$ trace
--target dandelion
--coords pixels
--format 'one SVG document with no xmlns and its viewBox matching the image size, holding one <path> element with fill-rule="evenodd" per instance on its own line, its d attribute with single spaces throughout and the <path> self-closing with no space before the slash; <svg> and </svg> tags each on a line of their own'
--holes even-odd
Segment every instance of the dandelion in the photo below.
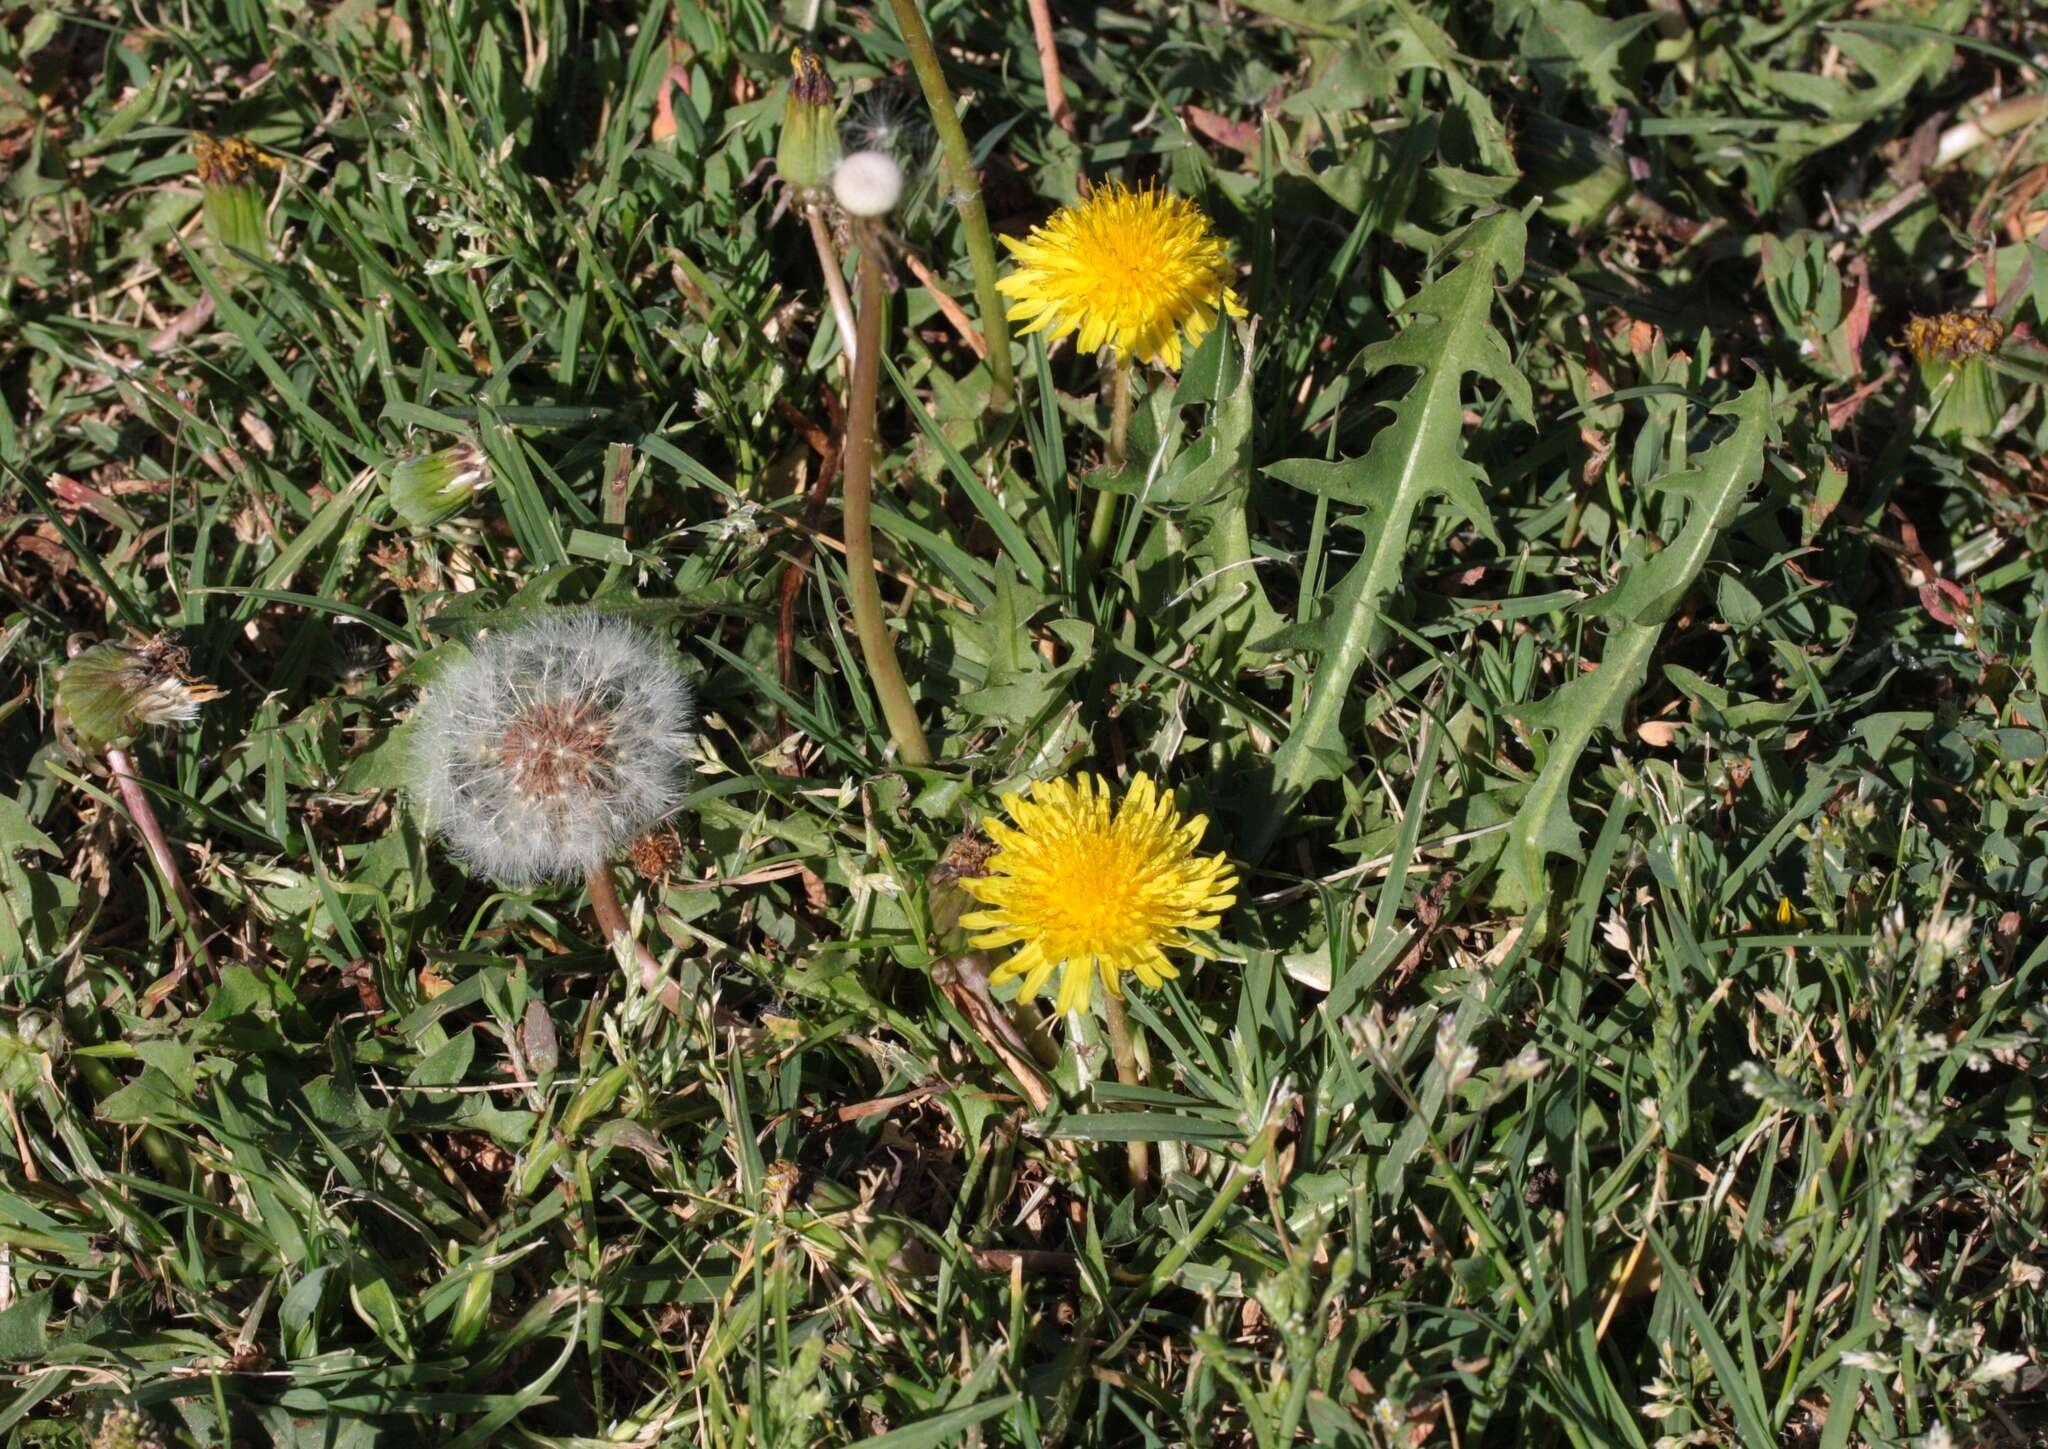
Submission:
<svg viewBox="0 0 2048 1449">
<path fill-rule="evenodd" d="M 2003 413 L 2003 392 L 1991 368 L 1993 356 L 2006 335 L 2003 322 L 1985 312 L 1955 311 L 1932 316 L 1913 317 L 1900 341 L 1912 353 L 1934 410 L 1929 422 L 1930 431 L 1937 437 L 1973 437 L 1991 433 Z"/>
<path fill-rule="evenodd" d="M 672 652 L 626 621 L 593 614 L 550 615 L 490 636 L 426 690 L 415 717 L 414 792 L 442 840 L 466 864 L 509 885 L 581 876 L 595 882 L 616 852 L 674 811 L 682 796 L 684 757 L 692 714 L 692 692 Z"/>
<path fill-rule="evenodd" d="M 1061 1012 L 1086 1010 L 1098 975 L 1112 998 L 1120 997 L 1126 973 L 1151 987 L 1180 974 L 1166 953 L 1174 949 L 1213 959 L 1214 953 L 1186 933 L 1214 927 L 1235 899 L 1236 876 L 1224 856 L 1195 853 L 1208 824 L 1205 816 L 1184 821 L 1170 795 L 1161 795 L 1148 775 L 1139 773 L 1114 811 L 1107 782 L 1096 776 L 1033 785 L 1030 798 L 1008 793 L 1001 803 L 1015 825 L 991 818 L 985 828 L 998 849 L 986 861 L 987 874 L 960 881 L 969 894 L 989 908 L 961 918 L 975 946 L 1019 948 L 990 977 L 992 984 L 1022 978 L 1024 997 L 1039 995 L 1055 972 L 1063 973 L 1056 1005 Z"/>
<path fill-rule="evenodd" d="M 778 172 L 784 183 L 802 193 L 829 185 L 841 155 L 834 88 L 819 55 L 800 46 L 791 52 L 792 76 L 786 96 L 777 153 Z"/>
<path fill-rule="evenodd" d="M 165 634 L 140 643 L 105 643 L 85 648 L 63 666 L 57 681 L 57 700 L 65 731 L 73 741 L 94 750 L 124 746 L 150 727 L 193 721 L 201 704 L 219 697 L 222 691 L 189 675 L 189 656 L 184 647 Z"/>
<path fill-rule="evenodd" d="M 860 151 L 847 156 L 838 162 L 832 173 L 832 184 L 835 197 L 843 209 L 855 217 L 870 218 L 881 216 L 894 209 L 902 195 L 904 180 L 902 169 L 891 156 L 879 151 Z"/>
<path fill-rule="evenodd" d="M 387 491 L 394 510 L 412 527 L 428 527 L 452 515 L 494 481 L 488 458 L 474 441 L 465 440 L 392 466 L 386 478 Z"/>
<path fill-rule="evenodd" d="M 220 696 L 221 690 L 190 676 L 188 651 L 168 635 L 160 634 L 145 642 L 87 645 L 77 637 L 69 642 L 71 656 L 60 672 L 55 686 L 59 737 L 86 753 L 102 756 L 126 811 L 141 836 L 157 872 L 176 897 L 194 957 L 210 966 L 213 962 L 200 929 L 202 916 L 128 749 L 135 737 L 151 727 L 189 722 L 197 718 L 200 705 Z M 182 963 L 158 990 L 167 991 L 186 971 Z"/>
<path fill-rule="evenodd" d="M 1028 323 L 1023 332 L 1043 332 L 1049 342 L 1078 331 L 1080 350 L 1091 353 L 1106 345 L 1114 348 L 1119 362 L 1160 360 L 1171 370 L 1181 367 L 1183 332 L 1189 345 L 1198 346 L 1223 312 L 1239 317 L 1245 312 L 1229 282 L 1233 271 L 1228 253 L 1205 214 L 1193 201 L 1149 187 L 1135 192 L 1115 182 L 1097 188 L 1082 206 L 1062 209 L 1024 241 L 1002 238 L 1018 265 L 997 287 L 1012 300 L 1008 319 Z"/>
<path fill-rule="evenodd" d="M 255 180 L 260 168 L 274 168 L 279 164 L 246 139 L 196 136 L 191 143 L 196 173 L 203 191 L 202 210 L 206 231 L 220 250 L 223 264 L 233 270 L 240 270 L 231 253 L 238 251 L 254 255 L 268 254 L 268 232 L 261 191 Z"/>
</svg>

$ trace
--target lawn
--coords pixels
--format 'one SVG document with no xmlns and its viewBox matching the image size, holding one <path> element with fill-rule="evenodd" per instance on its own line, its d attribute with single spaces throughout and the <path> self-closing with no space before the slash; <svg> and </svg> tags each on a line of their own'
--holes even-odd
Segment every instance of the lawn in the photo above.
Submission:
<svg viewBox="0 0 2048 1449">
<path fill-rule="evenodd" d="M 1113 8 L 986 0 L 650 0 L 0 2 L 0 1446 L 1374 1446 L 2016 1446 L 2048 1443 L 2048 611 L 2048 13 L 2018 0 L 1133 0 Z"/>
</svg>

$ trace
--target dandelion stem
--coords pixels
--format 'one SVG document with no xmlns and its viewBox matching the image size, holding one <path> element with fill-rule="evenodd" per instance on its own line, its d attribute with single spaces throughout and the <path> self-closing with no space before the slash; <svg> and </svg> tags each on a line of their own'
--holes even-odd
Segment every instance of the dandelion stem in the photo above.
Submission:
<svg viewBox="0 0 2048 1449">
<path fill-rule="evenodd" d="M 997 283 L 996 252 L 969 146 L 932 40 L 915 0 L 891 0 L 891 7 L 927 101 L 944 150 L 949 187 L 956 196 L 973 272 L 982 332 L 988 343 L 992 379 L 988 410 L 996 413 L 1008 409 L 1014 390 L 1010 333 Z"/>
<path fill-rule="evenodd" d="M 1105 990 L 1104 1003 L 1110 1044 L 1120 1080 L 1127 1086 L 1144 1086 L 1144 1074 L 1139 1061 L 1133 1035 L 1120 994 Z M 1129 1176 L 1132 1188 L 1141 1203 L 1151 1196 L 1152 1180 L 1149 1145 L 1141 1140 L 1126 1143 Z"/>
<path fill-rule="evenodd" d="M 873 551 L 871 516 L 872 478 L 876 452 L 876 419 L 880 365 L 880 332 L 884 304 L 880 242 L 872 227 L 862 225 L 860 237 L 858 343 L 843 455 L 843 521 L 849 603 L 870 680 L 902 762 L 914 766 L 930 765 L 933 757 L 909 694 L 883 614 Z"/>
<path fill-rule="evenodd" d="M 663 970 L 658 959 L 634 937 L 611 874 L 610 864 L 593 868 L 586 877 L 586 886 L 591 899 L 593 913 L 609 947 L 615 950 L 620 937 L 627 937 L 641 969 L 643 985 L 651 989 L 658 985 Z"/>
<path fill-rule="evenodd" d="M 804 211 L 818 256 L 829 301 L 840 336 L 843 353 L 849 366 L 857 362 L 856 328 L 850 299 L 846 288 L 839 257 L 820 207 L 807 205 Z"/>
<path fill-rule="evenodd" d="M 217 967 L 203 939 L 204 920 L 194 896 L 181 874 L 174 853 L 126 749 L 112 745 L 104 752 L 121 800 L 143 838 L 148 853 L 161 879 L 170 887 L 181 910 L 188 941 L 198 960 L 211 971 Z"/>
<path fill-rule="evenodd" d="M 1111 410 L 1107 465 L 1110 471 L 1121 470 L 1126 460 L 1133 403 L 1132 369 L 1127 359 L 1120 359 L 1111 365 Z M 1105 559 L 1113 536 L 1119 496 L 1105 489 L 1098 489 L 1083 561 L 1083 576 L 1093 577 Z"/>
</svg>

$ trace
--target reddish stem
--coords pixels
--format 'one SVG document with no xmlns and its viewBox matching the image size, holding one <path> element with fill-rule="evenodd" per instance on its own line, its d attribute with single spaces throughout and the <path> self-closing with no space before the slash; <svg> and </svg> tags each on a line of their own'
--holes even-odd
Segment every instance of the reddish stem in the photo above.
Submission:
<svg viewBox="0 0 2048 1449">
<path fill-rule="evenodd" d="M 110 746 L 105 752 L 121 801 L 140 833 L 160 877 L 172 890 L 183 911 L 191 944 L 198 958 L 211 970 L 216 966 L 202 936 L 203 920 L 198 903 L 179 870 L 173 849 L 163 830 L 127 751 L 123 748 Z"/>
<path fill-rule="evenodd" d="M 664 1004 L 675 1010 L 679 1009 L 679 991 L 673 982 L 663 983 L 663 969 L 658 959 L 632 935 L 628 919 L 615 886 L 609 864 L 592 869 L 586 879 L 593 912 L 608 947 L 616 948 L 618 937 L 627 937 L 640 967 L 643 987 L 658 991 Z"/>
</svg>

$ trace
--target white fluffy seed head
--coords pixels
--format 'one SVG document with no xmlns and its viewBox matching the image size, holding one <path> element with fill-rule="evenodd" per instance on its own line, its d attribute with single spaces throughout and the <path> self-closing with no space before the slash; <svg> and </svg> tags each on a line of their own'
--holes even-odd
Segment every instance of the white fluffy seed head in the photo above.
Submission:
<svg viewBox="0 0 2048 1449">
<path fill-rule="evenodd" d="M 901 198 L 904 182 L 903 170 L 892 157 L 881 151 L 867 150 L 853 153 L 840 160 L 833 173 L 832 182 L 835 196 L 842 208 L 857 217 L 878 217 L 893 210 Z"/>
<path fill-rule="evenodd" d="M 625 621 L 593 613 L 545 616 L 487 637 L 424 692 L 415 715 L 416 741 L 412 756 L 413 793 L 446 846 L 467 865 L 508 885 L 582 877 L 674 810 L 681 799 L 694 698 L 672 649 Z"/>
</svg>

